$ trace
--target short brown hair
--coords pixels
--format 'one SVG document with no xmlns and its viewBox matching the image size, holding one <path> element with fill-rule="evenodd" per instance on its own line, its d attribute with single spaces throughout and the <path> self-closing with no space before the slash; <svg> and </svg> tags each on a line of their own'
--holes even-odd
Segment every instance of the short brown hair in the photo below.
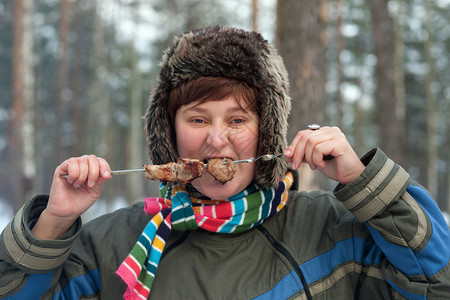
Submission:
<svg viewBox="0 0 450 300">
<path fill-rule="evenodd" d="M 181 106 L 197 101 L 201 103 L 209 101 L 219 101 L 231 96 L 236 100 L 239 106 L 244 109 L 248 109 L 257 112 L 256 102 L 257 90 L 243 81 L 225 77 L 203 76 L 192 80 L 186 81 L 173 88 L 170 93 L 168 103 L 168 111 L 173 125 L 176 112 Z"/>
</svg>

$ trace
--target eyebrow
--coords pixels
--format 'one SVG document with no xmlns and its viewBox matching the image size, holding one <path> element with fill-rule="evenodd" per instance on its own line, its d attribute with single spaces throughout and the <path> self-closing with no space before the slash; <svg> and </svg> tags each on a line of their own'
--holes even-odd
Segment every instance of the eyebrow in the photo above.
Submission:
<svg viewBox="0 0 450 300">
<path fill-rule="evenodd" d="M 189 107 L 181 111 L 183 112 L 183 113 L 191 111 L 199 112 L 200 113 L 204 113 L 208 111 L 208 110 L 198 106 L 192 106 L 194 107 Z M 246 113 L 250 113 L 250 111 L 244 110 L 240 107 L 239 106 L 235 106 L 230 108 L 229 109 L 228 107 L 227 112 L 236 112 L 241 111 Z"/>
</svg>

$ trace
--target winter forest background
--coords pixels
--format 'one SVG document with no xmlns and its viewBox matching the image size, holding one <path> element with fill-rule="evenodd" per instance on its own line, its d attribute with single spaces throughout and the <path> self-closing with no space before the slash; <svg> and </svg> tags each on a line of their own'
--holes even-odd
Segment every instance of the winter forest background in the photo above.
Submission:
<svg viewBox="0 0 450 300">
<path fill-rule="evenodd" d="M 345 132 L 360 156 L 377 145 L 403 167 L 433 195 L 442 211 L 450 211 L 450 54 L 450 0 L 212 0 L 89 0 L 2 0 L 0 7 L 0 230 L 27 199 L 38 193 L 48 193 L 55 167 L 67 158 L 84 154 L 94 154 L 106 158 L 113 169 L 137 168 L 150 162 L 146 150 L 142 116 L 147 105 L 147 99 L 158 73 L 158 63 L 164 50 L 175 35 L 186 30 L 215 24 L 228 25 L 259 31 L 278 48 L 286 63 L 290 77 L 293 103 L 290 125 L 290 141 L 295 132 L 310 123 L 337 125 Z M 157 194 L 157 183 L 145 180 L 142 173 L 124 176 L 117 176 L 105 183 L 102 198 L 83 216 L 87 219 L 140 200 L 145 196 Z M 333 190 L 334 183 L 306 169 L 301 170 L 302 189 L 323 188 Z"/>
</svg>

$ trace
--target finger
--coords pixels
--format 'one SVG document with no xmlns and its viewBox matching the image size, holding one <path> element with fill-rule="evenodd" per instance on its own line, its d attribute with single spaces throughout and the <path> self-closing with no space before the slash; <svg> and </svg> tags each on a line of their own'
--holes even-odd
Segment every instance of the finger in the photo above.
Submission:
<svg viewBox="0 0 450 300">
<path fill-rule="evenodd" d="M 299 142 L 302 138 L 303 131 L 298 131 L 291 143 L 286 149 L 284 153 L 284 155 L 288 158 L 292 158 L 295 154 L 297 146 Z"/>
<path fill-rule="evenodd" d="M 111 171 L 110 167 L 108 163 L 104 158 L 98 157 L 99 166 L 100 174 L 101 177 L 100 180 L 103 181 L 111 178 Z M 102 180 L 103 179 L 105 180 Z"/>
<path fill-rule="evenodd" d="M 293 170 L 298 169 L 298 168 L 303 160 L 304 156 L 304 140 L 306 132 L 305 133 L 305 130 L 298 132 L 291 143 L 287 148 L 285 152 L 285 156 L 289 159 L 288 160 L 292 162 L 291 167 Z"/>
<path fill-rule="evenodd" d="M 324 130 L 321 135 L 318 135 L 312 138 L 312 142 L 316 142 L 313 153 L 311 157 L 312 161 L 317 165 L 319 164 L 323 166 L 327 164 L 323 161 L 331 160 L 340 154 L 343 143 L 347 142 L 345 136 L 339 128 L 335 127 L 324 127 L 323 126 Z"/>
<path fill-rule="evenodd" d="M 311 154 L 313 145 L 312 139 L 313 137 L 318 134 L 311 130 L 303 130 L 299 132 L 298 136 L 299 138 L 296 147 L 296 152 L 294 155 L 293 161 L 296 166 L 299 167 L 302 162 L 307 162 L 313 171 L 316 167 L 312 162 L 311 158 Z"/>
<path fill-rule="evenodd" d="M 325 143 L 334 139 L 334 135 L 333 131 L 327 130 L 330 128 L 326 127 L 322 131 L 322 129 L 310 132 L 308 135 L 308 139 L 305 148 L 305 159 L 310 165 L 312 169 L 316 169 L 318 165 L 323 165 L 324 156 L 330 153 L 332 149 L 333 144 Z"/>
<path fill-rule="evenodd" d="M 67 182 L 70 184 L 74 184 L 75 181 L 79 178 L 80 174 L 80 167 L 77 158 L 71 158 L 65 161 L 67 162 L 65 164 L 68 166 L 65 168 L 67 171 Z M 64 165 L 63 168 L 64 170 Z"/>
<path fill-rule="evenodd" d="M 329 141 L 324 141 L 316 145 L 313 153 L 312 154 L 312 159 L 313 163 L 317 166 L 319 166 L 322 168 L 326 167 L 326 160 L 329 160 L 328 157 L 333 157 L 328 153 L 331 153 L 334 146 L 335 146 L 335 142 L 331 140 L 327 140 Z"/>
<path fill-rule="evenodd" d="M 85 156 L 77 158 L 79 173 L 78 178 L 74 181 L 73 185 L 77 188 L 79 187 L 86 182 L 88 176 L 89 170 L 89 168 L 88 157 Z"/>
<path fill-rule="evenodd" d="M 99 161 L 97 157 L 98 156 L 90 155 L 87 157 L 88 161 L 88 170 L 87 185 L 92 188 L 96 184 L 100 174 L 99 173 Z"/>
</svg>

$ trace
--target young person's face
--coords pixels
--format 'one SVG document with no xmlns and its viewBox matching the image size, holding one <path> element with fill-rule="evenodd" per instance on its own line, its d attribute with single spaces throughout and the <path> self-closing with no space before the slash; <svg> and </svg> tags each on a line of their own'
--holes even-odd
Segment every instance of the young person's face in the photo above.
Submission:
<svg viewBox="0 0 450 300">
<path fill-rule="evenodd" d="M 231 97 L 218 101 L 208 101 L 200 104 L 196 101 L 182 106 L 176 111 L 175 120 L 175 125 L 178 153 L 181 158 L 193 158 L 201 160 L 206 160 L 212 158 L 228 158 L 235 160 L 255 157 L 257 153 L 258 137 L 258 127 L 259 119 L 256 112 L 244 109 Z M 232 180 L 224 184 L 216 181 L 214 177 L 207 172 L 201 177 L 192 182 L 195 188 L 204 195 L 217 200 L 229 198 L 246 188 L 253 181 L 255 170 L 255 163 L 236 164 L 236 172 Z"/>
</svg>

